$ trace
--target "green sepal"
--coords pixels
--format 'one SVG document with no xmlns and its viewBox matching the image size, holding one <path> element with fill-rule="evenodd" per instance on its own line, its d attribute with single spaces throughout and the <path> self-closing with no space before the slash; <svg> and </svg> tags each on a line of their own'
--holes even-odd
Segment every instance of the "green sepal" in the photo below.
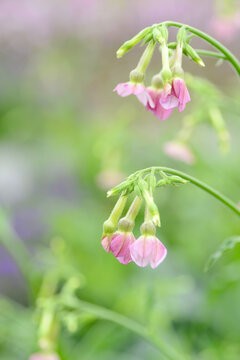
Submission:
<svg viewBox="0 0 240 360">
<path fill-rule="evenodd" d="M 203 66 L 204 68 L 205 65 L 203 61 L 198 54 L 192 47 L 192 46 L 187 43 L 185 43 L 184 46 L 184 53 L 189 57 L 195 62 L 201 66 Z"/>
<path fill-rule="evenodd" d="M 128 51 L 143 39 L 145 38 L 145 37 L 152 28 L 153 27 L 147 27 L 141 31 L 131 39 L 123 43 L 123 45 L 118 49 L 116 54 L 118 59 L 119 58 L 120 58 Z"/>
</svg>

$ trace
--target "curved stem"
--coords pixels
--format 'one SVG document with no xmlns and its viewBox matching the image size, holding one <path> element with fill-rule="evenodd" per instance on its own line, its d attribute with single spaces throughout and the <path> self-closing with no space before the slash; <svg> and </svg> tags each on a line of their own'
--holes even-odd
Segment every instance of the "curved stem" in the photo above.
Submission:
<svg viewBox="0 0 240 360">
<path fill-rule="evenodd" d="M 165 167 L 151 167 L 143 170 L 138 171 L 133 174 L 134 175 L 142 174 L 150 172 L 153 168 L 156 171 L 162 171 L 167 173 L 170 174 L 179 176 L 184 179 L 190 182 L 203 190 L 208 193 L 221 202 L 239 216 L 240 216 L 240 210 L 237 206 L 236 204 L 216 190 L 203 182 L 189 175 L 177 170 Z"/>
<path fill-rule="evenodd" d="M 172 26 L 180 28 L 185 25 L 186 30 L 187 30 L 194 34 L 203 39 L 209 43 L 217 49 L 224 55 L 226 56 L 226 57 L 233 66 L 239 75 L 240 75 L 240 64 L 238 60 L 232 53 L 232 52 L 215 39 L 207 34 L 191 26 L 186 25 L 181 23 L 171 21 L 167 21 L 162 23 L 168 27 Z"/>
<path fill-rule="evenodd" d="M 69 299 L 67 305 L 76 309 L 83 311 L 89 312 L 95 315 L 99 318 L 106 320 L 111 321 L 131 331 L 140 336 L 147 341 L 157 348 L 163 354 L 163 359 L 176 360 L 186 360 L 186 356 L 182 356 L 177 352 L 174 351 L 172 347 L 169 346 L 164 342 L 156 335 L 151 332 L 142 325 L 122 315 L 107 309 L 103 307 L 80 300 L 76 299 Z"/>
<path fill-rule="evenodd" d="M 216 52 L 204 50 L 202 49 L 195 49 L 196 52 L 200 55 L 214 57 L 220 59 L 226 60 L 229 61 L 229 59 L 224 55 Z"/>
</svg>

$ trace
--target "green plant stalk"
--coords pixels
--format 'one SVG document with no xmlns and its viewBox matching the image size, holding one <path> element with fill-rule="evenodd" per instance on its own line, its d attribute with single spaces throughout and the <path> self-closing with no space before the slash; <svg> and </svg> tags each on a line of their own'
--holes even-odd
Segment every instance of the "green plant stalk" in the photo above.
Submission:
<svg viewBox="0 0 240 360">
<path fill-rule="evenodd" d="M 237 206 L 236 204 L 216 190 L 203 182 L 189 175 L 177 170 L 165 167 L 150 167 L 143 170 L 139 170 L 132 175 L 132 177 L 142 174 L 141 175 L 148 173 L 150 173 L 153 169 L 156 173 L 156 171 L 162 171 L 172 175 L 176 175 L 190 182 L 214 197 L 234 212 L 239 216 L 240 216 L 240 210 Z"/>
<path fill-rule="evenodd" d="M 215 39 L 209 35 L 199 30 L 194 27 L 190 26 L 177 22 L 169 21 L 168 21 L 161 23 L 157 25 L 161 25 L 163 24 L 168 27 L 172 27 L 171 26 L 179 28 L 185 26 L 186 30 L 187 30 L 208 42 L 209 43 L 221 52 L 233 66 L 239 75 L 240 75 L 240 64 L 237 58 L 233 55 L 231 51 L 230 51 L 223 45 Z"/>
<path fill-rule="evenodd" d="M 171 347 L 161 340 L 157 335 L 150 332 L 142 325 L 122 315 L 107 309 L 100 306 L 76 299 L 68 299 L 67 305 L 74 309 L 89 312 L 95 315 L 99 318 L 106 320 L 111 321 L 129 330 L 138 335 L 150 343 L 159 350 L 163 355 L 162 359 L 177 360 L 187 360 L 186 356 L 182 356 Z"/>
<path fill-rule="evenodd" d="M 224 55 L 218 52 L 211 51 L 200 49 L 195 49 L 196 52 L 200 55 L 214 57 L 220 59 L 222 59 L 228 61 L 230 60 Z M 168 44 L 168 48 L 171 49 L 176 49 L 177 44 L 176 42 L 172 42 Z"/>
</svg>

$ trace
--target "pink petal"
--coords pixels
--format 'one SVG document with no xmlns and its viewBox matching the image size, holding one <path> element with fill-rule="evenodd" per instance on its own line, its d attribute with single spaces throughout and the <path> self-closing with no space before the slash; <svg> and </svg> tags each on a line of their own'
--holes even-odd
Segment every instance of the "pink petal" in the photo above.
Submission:
<svg viewBox="0 0 240 360">
<path fill-rule="evenodd" d="M 144 86 L 140 84 L 133 84 L 129 83 L 129 87 L 130 85 L 132 89 L 132 94 L 137 95 L 138 95 L 144 92 L 145 90 Z"/>
<path fill-rule="evenodd" d="M 113 254 L 118 260 L 120 262 L 124 264 L 128 264 L 132 259 L 131 260 L 130 249 L 129 251 L 130 246 L 134 241 L 135 239 L 132 233 L 123 234 L 122 233 L 118 235 L 111 241 L 111 243 L 110 247 Z"/>
<path fill-rule="evenodd" d="M 179 112 L 183 111 L 185 107 L 185 104 L 191 100 L 190 97 L 187 87 L 185 83 L 182 79 L 174 79 L 173 82 L 173 86 L 174 92 L 178 99 L 179 99 L 179 103 L 178 108 L 179 108 Z"/>
<path fill-rule="evenodd" d="M 132 89 L 129 85 L 128 83 L 121 83 L 117 85 L 113 91 L 117 91 L 118 95 L 122 97 L 124 97 L 128 96 L 132 94 Z"/>
<path fill-rule="evenodd" d="M 161 97 L 160 102 L 161 106 L 165 109 L 167 110 L 172 109 L 176 107 L 177 107 L 179 102 L 177 97 L 175 95 L 171 94 L 166 97 L 167 98 Z"/>
<path fill-rule="evenodd" d="M 152 268 L 156 268 L 166 257 L 167 255 L 167 250 L 165 246 L 155 237 L 155 238 L 153 241 L 153 246 L 152 255 L 151 259 L 150 264 Z"/>
<path fill-rule="evenodd" d="M 104 236 L 101 241 L 101 244 L 105 251 L 110 252 L 111 252 L 110 245 L 111 241 L 111 237 L 109 236 Z"/>
<path fill-rule="evenodd" d="M 153 111 L 153 112 L 160 120 L 164 120 L 168 118 L 172 113 L 173 112 L 173 108 L 171 109 L 167 109 L 169 110 L 164 109 L 161 105 L 159 101 L 156 107 Z"/>
<path fill-rule="evenodd" d="M 155 90 L 150 88 L 147 88 L 146 90 L 149 97 L 148 96 L 148 101 L 146 105 L 146 109 L 151 111 L 155 109 L 159 100 L 160 96 L 161 96 L 161 92 L 159 90 Z"/>
<path fill-rule="evenodd" d="M 101 244 L 105 251 L 110 252 L 111 252 L 111 246 L 110 248 L 111 242 L 118 234 L 119 233 L 115 233 L 111 235 L 107 235 L 103 236 L 102 241 L 101 239 Z"/>
<path fill-rule="evenodd" d="M 151 258 L 151 253 L 153 246 L 153 244 L 152 237 L 141 236 L 140 238 L 133 243 L 130 248 L 130 252 L 133 260 L 138 266 L 143 267 L 147 266 Z"/>
</svg>

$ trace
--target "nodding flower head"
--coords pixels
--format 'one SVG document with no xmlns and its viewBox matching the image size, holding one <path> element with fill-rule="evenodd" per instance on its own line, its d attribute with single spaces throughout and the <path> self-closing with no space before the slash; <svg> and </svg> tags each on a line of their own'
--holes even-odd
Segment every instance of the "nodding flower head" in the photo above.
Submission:
<svg viewBox="0 0 240 360">
<path fill-rule="evenodd" d="M 55 353 L 35 353 L 30 356 L 29 360 L 60 360 L 59 356 Z"/>
<path fill-rule="evenodd" d="M 113 238 L 111 239 L 110 246 L 110 250 L 120 263 L 127 265 L 128 263 L 132 261 L 132 259 L 130 253 L 130 246 L 134 243 L 135 239 L 134 234 L 133 236 L 132 230 L 134 223 L 126 218 L 122 218 L 119 222 L 119 231 L 113 235 Z"/>
<path fill-rule="evenodd" d="M 149 263 L 152 268 L 156 268 L 165 258 L 167 255 L 167 250 L 164 245 L 159 241 L 155 235 L 155 228 L 154 224 L 150 221 L 143 223 L 141 230 L 142 235 L 131 245 L 130 250 L 131 255 L 132 259 L 137 265 L 141 267 L 146 267 Z"/>
<path fill-rule="evenodd" d="M 164 89 L 163 94 L 160 100 L 160 103 L 163 108 L 167 110 L 174 109 L 172 108 L 178 107 L 179 112 L 183 111 L 187 102 L 191 101 L 190 96 L 187 87 L 183 79 L 179 78 L 174 78 L 172 82 L 172 84 L 171 89 L 169 86 Z"/>
<path fill-rule="evenodd" d="M 127 212 L 126 216 L 119 220 L 118 225 L 118 231 L 114 232 L 115 230 L 115 221 L 113 224 L 112 218 L 116 219 L 120 212 L 119 207 L 122 213 L 123 208 L 121 196 L 114 208 L 108 220 L 104 224 L 103 228 L 104 230 L 101 243 L 104 249 L 108 252 L 112 252 L 119 262 L 123 264 L 127 264 L 132 261 L 130 253 L 130 247 L 135 240 L 135 238 L 132 232 L 134 226 L 134 222 L 137 215 L 139 211 L 141 206 L 142 200 L 139 196 L 136 196 Z"/>
<path fill-rule="evenodd" d="M 132 94 L 136 96 L 141 103 L 142 103 L 145 107 L 149 101 L 151 105 L 152 103 L 153 105 L 152 100 L 145 87 L 143 83 L 144 75 L 143 73 L 138 71 L 139 70 L 134 69 L 130 74 L 130 81 L 125 83 L 121 83 L 117 85 L 113 91 L 116 91 L 119 96 L 124 97 L 128 96 Z"/>
</svg>

